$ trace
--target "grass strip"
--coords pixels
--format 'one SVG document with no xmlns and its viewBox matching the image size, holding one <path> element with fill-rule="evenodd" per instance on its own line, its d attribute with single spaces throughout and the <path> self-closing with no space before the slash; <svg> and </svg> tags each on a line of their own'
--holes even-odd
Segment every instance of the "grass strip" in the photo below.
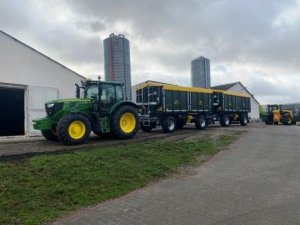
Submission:
<svg viewBox="0 0 300 225">
<path fill-rule="evenodd" d="M 89 151 L 80 151 L 65 154 L 36 156 L 28 159 L 18 161 L 4 162 L 0 163 L 0 224 L 28 224 L 32 225 L 50 221 L 66 213 L 77 209 L 81 207 L 95 204 L 102 201 L 123 195 L 135 189 L 143 187 L 152 181 L 166 176 L 177 171 L 179 166 L 194 164 L 200 156 L 207 156 L 215 154 L 238 138 L 238 135 L 223 135 L 216 139 L 212 140 L 202 140 L 190 142 L 182 142 L 176 143 L 161 141 L 124 145 L 120 146 L 96 148 Z"/>
</svg>

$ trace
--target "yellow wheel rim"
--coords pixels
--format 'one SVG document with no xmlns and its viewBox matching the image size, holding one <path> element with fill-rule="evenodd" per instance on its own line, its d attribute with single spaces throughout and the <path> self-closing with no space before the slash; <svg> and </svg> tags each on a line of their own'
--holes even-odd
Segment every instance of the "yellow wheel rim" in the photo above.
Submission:
<svg viewBox="0 0 300 225">
<path fill-rule="evenodd" d="M 86 131 L 86 128 L 84 123 L 80 121 L 76 120 L 78 121 L 74 121 L 69 125 L 68 132 L 70 137 L 74 139 L 79 139 L 83 137 Z"/>
<path fill-rule="evenodd" d="M 126 113 L 125 113 L 121 116 L 120 121 L 120 129 L 125 133 L 130 133 L 135 129 L 136 125 L 136 119 L 134 115 L 134 114 L 128 112 Z"/>
</svg>

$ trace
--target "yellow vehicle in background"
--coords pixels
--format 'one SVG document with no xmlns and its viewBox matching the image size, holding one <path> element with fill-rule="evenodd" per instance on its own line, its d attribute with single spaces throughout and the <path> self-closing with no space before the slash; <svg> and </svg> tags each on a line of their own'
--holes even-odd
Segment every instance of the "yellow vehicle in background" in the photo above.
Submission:
<svg viewBox="0 0 300 225">
<path fill-rule="evenodd" d="M 279 105 L 267 105 L 267 107 L 265 117 L 265 124 L 269 125 L 273 124 L 277 125 L 280 123 L 284 124 L 285 125 L 294 125 L 296 124 L 296 120 L 293 110 L 285 109 L 281 109 L 283 108 Z"/>
</svg>

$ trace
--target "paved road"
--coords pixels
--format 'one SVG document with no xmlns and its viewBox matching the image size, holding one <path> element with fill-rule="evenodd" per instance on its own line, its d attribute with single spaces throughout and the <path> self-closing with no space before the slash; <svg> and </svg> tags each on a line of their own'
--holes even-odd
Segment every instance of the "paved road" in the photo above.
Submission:
<svg viewBox="0 0 300 225">
<path fill-rule="evenodd" d="M 221 152 L 213 158 L 187 176 L 179 176 L 158 182 L 140 190 L 131 193 L 121 198 L 106 202 L 87 209 L 80 210 L 69 216 L 52 224 L 66 224 L 79 225 L 98 224 L 113 225 L 117 224 L 178 225 L 255 225 L 300 225 L 300 127 L 292 126 L 262 126 L 253 128 L 239 141 L 232 146 L 229 150 Z"/>
</svg>

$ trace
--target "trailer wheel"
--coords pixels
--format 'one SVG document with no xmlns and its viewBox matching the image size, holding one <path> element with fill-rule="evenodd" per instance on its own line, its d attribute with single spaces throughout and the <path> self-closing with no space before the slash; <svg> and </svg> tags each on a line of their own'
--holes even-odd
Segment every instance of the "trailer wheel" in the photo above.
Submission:
<svg viewBox="0 0 300 225">
<path fill-rule="evenodd" d="M 124 105 L 122 106 L 116 110 L 112 117 L 111 125 L 111 129 L 113 136 L 120 139 L 124 139 L 133 137 L 137 132 L 139 128 L 139 119 L 137 109 L 129 105 Z"/>
<path fill-rule="evenodd" d="M 176 129 L 176 119 L 174 117 L 170 116 L 168 117 L 167 117 L 163 120 L 162 124 L 162 128 L 165 133 L 171 133 L 175 131 Z"/>
<path fill-rule="evenodd" d="M 204 115 L 200 115 L 195 122 L 195 125 L 197 129 L 204 130 L 207 126 L 207 121 L 205 116 Z"/>
<path fill-rule="evenodd" d="M 241 126 L 246 126 L 248 124 L 248 120 L 246 115 L 241 115 L 240 118 L 240 122 Z"/>
<path fill-rule="evenodd" d="M 91 132 L 91 123 L 89 119 L 85 116 L 81 114 L 70 114 L 65 116 L 59 121 L 57 128 L 58 136 L 58 137 L 64 144 L 69 145 L 83 144 L 85 141 L 89 136 Z"/>
<path fill-rule="evenodd" d="M 230 124 L 230 119 L 228 115 L 223 115 L 220 121 L 221 125 L 221 126 L 226 127 L 228 127 Z"/>
<path fill-rule="evenodd" d="M 151 126 L 147 126 L 141 125 L 140 127 L 142 131 L 147 132 L 151 132 L 152 130 L 152 126 L 150 125 Z"/>
<path fill-rule="evenodd" d="M 41 130 L 42 135 L 48 140 L 53 141 L 57 141 L 59 140 L 57 135 L 51 130 Z"/>
</svg>

